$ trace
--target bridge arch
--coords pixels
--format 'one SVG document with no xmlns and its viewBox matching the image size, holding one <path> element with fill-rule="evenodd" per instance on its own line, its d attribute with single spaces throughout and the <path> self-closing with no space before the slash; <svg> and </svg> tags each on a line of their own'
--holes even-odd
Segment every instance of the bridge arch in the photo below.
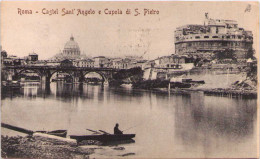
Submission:
<svg viewBox="0 0 260 159">
<path fill-rule="evenodd" d="M 40 71 L 32 69 L 28 69 L 24 68 L 25 69 L 18 70 L 14 75 L 15 79 L 16 78 L 22 77 L 20 76 L 24 73 L 36 73 L 39 77 L 41 80 L 42 74 Z M 26 72 L 26 71 L 30 71 L 31 72 Z"/>
<path fill-rule="evenodd" d="M 51 72 L 47 80 L 50 82 L 53 82 L 51 80 L 54 74 L 57 73 L 65 73 L 69 75 L 72 80 L 73 80 L 73 76 L 74 77 L 72 73 L 70 72 L 65 71 L 61 70 L 56 70 L 52 72 Z"/>
<path fill-rule="evenodd" d="M 38 74 L 40 77 L 42 75 L 40 71 L 32 69 L 28 69 L 24 68 L 26 69 L 22 69 L 17 72 L 16 75 L 19 75 L 26 71 L 31 71 Z"/>
<path fill-rule="evenodd" d="M 101 76 L 102 79 L 104 83 L 108 83 L 108 79 L 106 75 L 103 73 L 99 71 L 88 71 L 83 73 L 83 77 L 84 79 L 86 75 L 90 73 L 95 73 Z"/>
</svg>

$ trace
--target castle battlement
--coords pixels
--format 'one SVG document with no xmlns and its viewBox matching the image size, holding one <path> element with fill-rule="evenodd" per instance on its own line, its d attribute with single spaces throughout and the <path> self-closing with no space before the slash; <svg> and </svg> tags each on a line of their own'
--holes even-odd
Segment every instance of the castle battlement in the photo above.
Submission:
<svg viewBox="0 0 260 159">
<path fill-rule="evenodd" d="M 175 54 L 187 54 L 207 52 L 207 53 L 211 52 L 215 52 L 229 48 L 235 51 L 238 58 L 245 58 L 247 53 L 249 49 L 252 49 L 253 39 L 253 35 L 251 31 L 247 31 L 243 28 L 239 27 L 237 22 L 234 20 L 230 20 L 210 19 L 206 13 L 205 18 L 204 25 L 199 25 L 195 24 L 195 25 L 190 24 L 179 27 L 175 30 Z"/>
</svg>

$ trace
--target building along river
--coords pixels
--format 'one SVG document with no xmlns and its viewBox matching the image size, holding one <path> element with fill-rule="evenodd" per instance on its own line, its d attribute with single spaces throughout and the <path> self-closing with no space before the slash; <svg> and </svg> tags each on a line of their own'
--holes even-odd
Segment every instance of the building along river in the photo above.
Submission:
<svg viewBox="0 0 260 159">
<path fill-rule="evenodd" d="M 58 82 L 51 84 L 49 89 L 44 90 L 39 86 L 30 86 L 26 85 L 17 92 L 2 92 L 2 98 L 1 115 L 2 122 L 33 130 L 45 130 L 68 129 L 68 135 L 77 135 L 90 134 L 85 129 L 104 130 L 112 133 L 115 123 L 119 123 L 119 128 L 122 130 L 133 127 L 123 133 L 135 133 L 134 143 L 118 145 L 124 148 L 119 150 L 111 146 L 101 146 L 101 149 L 96 149 L 94 154 L 90 157 L 111 157 L 113 158 L 122 154 L 132 154 L 127 157 L 162 157 L 167 158 L 172 157 L 176 158 L 185 157 L 212 157 L 216 158 L 225 157 L 249 157 L 247 158 L 257 157 L 257 99 L 240 99 L 224 97 L 211 96 L 207 96 L 200 92 L 192 92 L 184 95 L 180 95 L 122 88 L 116 88 L 98 85 L 75 85 Z M 22 134 L 2 128 L 1 135 L 22 135 Z"/>
</svg>

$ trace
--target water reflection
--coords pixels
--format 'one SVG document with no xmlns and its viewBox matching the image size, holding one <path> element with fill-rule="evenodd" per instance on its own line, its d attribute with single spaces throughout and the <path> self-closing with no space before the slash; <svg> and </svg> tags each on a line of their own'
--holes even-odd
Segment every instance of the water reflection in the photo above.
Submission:
<svg viewBox="0 0 260 159">
<path fill-rule="evenodd" d="M 206 97 L 201 93 L 191 93 L 190 97 L 184 98 L 184 102 L 187 102 L 184 107 L 182 106 L 177 106 L 175 114 L 175 133 L 178 138 L 179 142 L 186 146 L 187 150 L 192 149 L 192 151 L 203 151 L 205 156 L 206 157 L 213 154 L 217 155 L 217 157 L 221 157 L 223 152 L 230 150 L 232 151 L 238 147 L 233 145 L 242 142 L 246 141 L 249 139 L 253 140 L 254 131 L 256 130 L 255 124 L 256 116 L 256 105 L 255 100 L 247 100 L 210 97 Z M 246 145 L 251 148 L 251 152 L 257 153 L 256 152 L 255 142 L 250 145 Z M 216 149 L 221 150 L 216 153 L 215 151 Z"/>
<path fill-rule="evenodd" d="M 126 152 L 134 153 L 136 157 L 212 157 L 256 157 L 257 151 L 256 146 L 257 142 L 256 137 L 257 132 L 256 119 L 257 104 L 255 99 L 235 99 L 224 97 L 205 96 L 202 92 L 194 92 L 183 95 L 164 94 L 156 92 L 119 88 L 112 88 L 105 85 L 68 84 L 60 83 L 51 83 L 50 88 L 43 88 L 40 86 L 26 86 L 18 92 L 6 93 L 2 99 L 2 121 L 11 124 L 34 130 L 43 130 L 68 129 L 68 134 L 72 135 L 86 134 L 86 128 L 98 130 L 101 129 L 109 132 L 113 132 L 113 127 L 115 123 L 119 122 L 122 129 L 138 125 L 124 133 L 136 133 L 135 143 L 127 144 L 123 143 Z M 11 131 L 4 130 L 8 135 Z M 28 102 L 28 98 L 32 100 Z M 107 155 L 103 151 L 102 154 Z"/>
<path fill-rule="evenodd" d="M 127 144 L 135 143 L 135 140 L 131 139 L 129 140 L 118 141 L 108 142 L 102 143 L 103 146 L 118 146 L 124 144 L 124 145 Z"/>
</svg>

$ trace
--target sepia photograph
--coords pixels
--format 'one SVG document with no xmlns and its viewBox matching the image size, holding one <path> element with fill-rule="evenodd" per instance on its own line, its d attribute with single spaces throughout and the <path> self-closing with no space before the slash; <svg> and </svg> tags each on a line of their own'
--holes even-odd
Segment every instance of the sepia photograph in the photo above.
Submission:
<svg viewBox="0 0 260 159">
<path fill-rule="evenodd" d="M 110 158 L 133 158 L 138 159 L 161 158 L 259 158 L 258 74 L 257 69 L 259 65 L 259 1 L 253 1 L 116 1 L 0 1 L 0 9 L 1 92 L 1 158 L 79 159 Z"/>
</svg>

